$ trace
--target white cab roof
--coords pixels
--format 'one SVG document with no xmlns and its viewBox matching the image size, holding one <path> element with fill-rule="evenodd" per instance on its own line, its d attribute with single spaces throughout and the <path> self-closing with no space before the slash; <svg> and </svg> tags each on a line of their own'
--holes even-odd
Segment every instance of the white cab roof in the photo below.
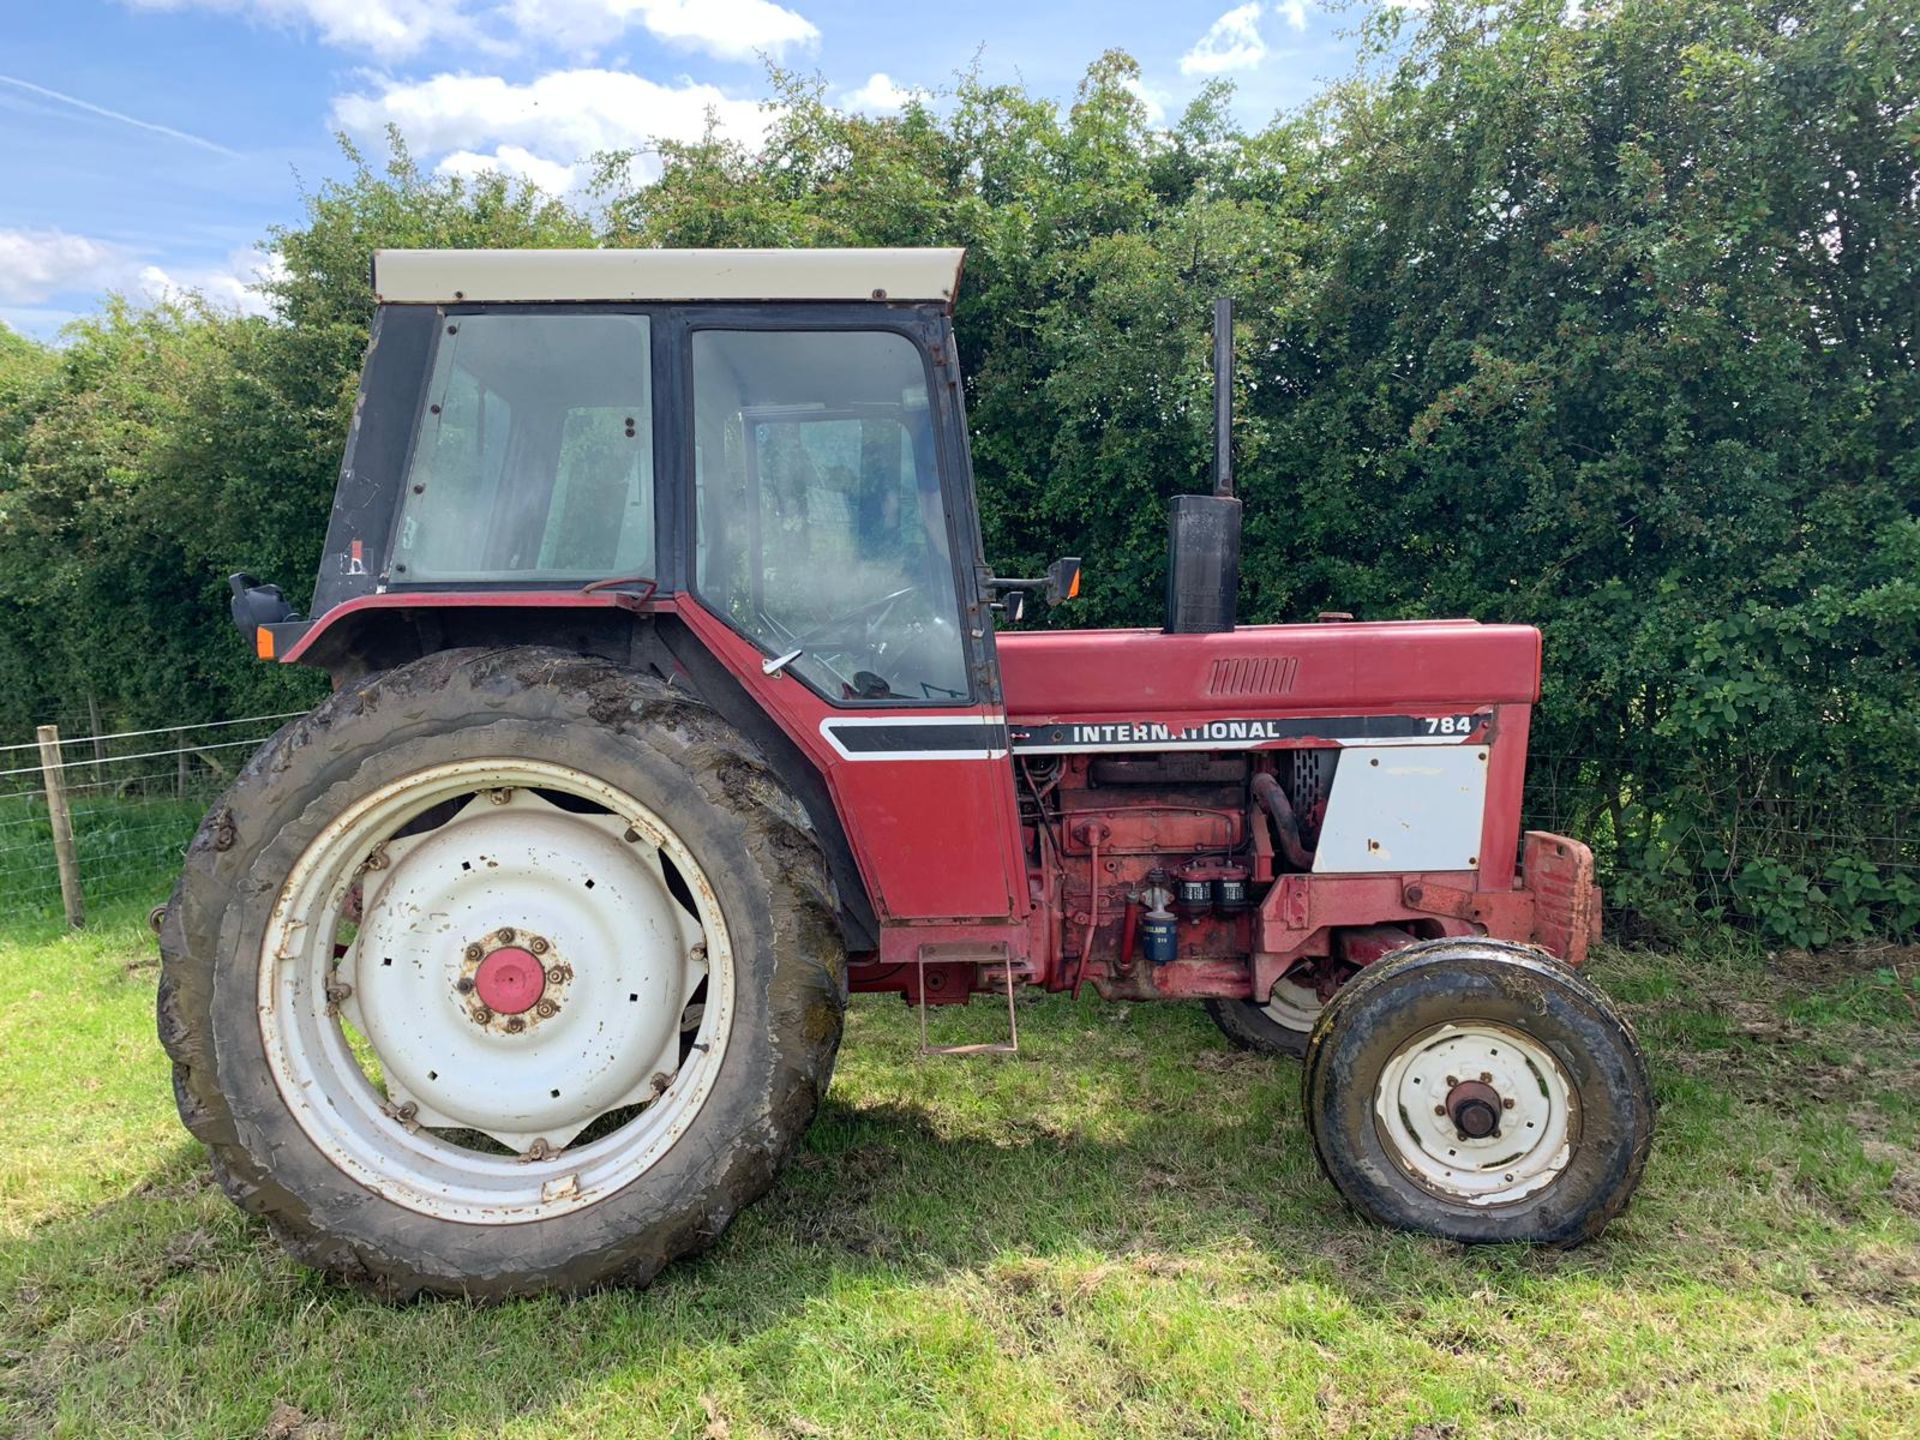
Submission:
<svg viewBox="0 0 1920 1440">
<path fill-rule="evenodd" d="M 936 302 L 951 308 L 957 291 L 964 252 L 961 248 L 874 248 L 868 249 L 378 250 L 373 257 L 374 290 L 381 303 L 544 302 L 851 301 Z"/>
</svg>

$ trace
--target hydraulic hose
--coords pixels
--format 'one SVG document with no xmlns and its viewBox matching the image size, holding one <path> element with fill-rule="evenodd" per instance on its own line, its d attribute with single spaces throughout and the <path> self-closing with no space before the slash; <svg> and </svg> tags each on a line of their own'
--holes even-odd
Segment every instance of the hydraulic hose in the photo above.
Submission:
<svg viewBox="0 0 1920 1440">
<path fill-rule="evenodd" d="M 1272 819 L 1280 850 L 1291 865 L 1298 871 L 1311 871 L 1315 855 L 1304 846 L 1295 812 L 1284 790 L 1272 774 L 1263 772 L 1253 776 L 1252 794 Z"/>
</svg>

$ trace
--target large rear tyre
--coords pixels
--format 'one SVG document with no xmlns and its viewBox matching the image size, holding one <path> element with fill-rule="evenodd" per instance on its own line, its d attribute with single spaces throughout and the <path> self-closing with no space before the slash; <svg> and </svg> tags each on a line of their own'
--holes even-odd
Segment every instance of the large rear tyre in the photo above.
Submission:
<svg viewBox="0 0 1920 1440">
<path fill-rule="evenodd" d="M 1225 1037 L 1238 1048 L 1264 1054 L 1303 1058 L 1311 1031 L 1325 1007 L 1320 984 L 1323 974 L 1338 984 L 1351 974 L 1354 967 L 1325 959 L 1297 964 L 1274 983 L 1267 1002 L 1211 998 L 1205 1002 L 1205 1010 Z"/>
<path fill-rule="evenodd" d="M 702 704 L 650 678 L 558 650 L 448 651 L 362 681 L 283 730 L 251 762 L 203 823 L 163 922 L 159 1023 L 183 1120 L 208 1147 L 222 1185 L 304 1261 L 392 1298 L 426 1291 L 489 1298 L 648 1280 L 670 1260 L 711 1243 L 739 1209 L 765 1191 L 826 1093 L 840 1036 L 846 971 L 825 864 L 802 809 L 750 745 Z"/>
<path fill-rule="evenodd" d="M 1644 1168 L 1653 1129 L 1648 1070 L 1629 1027 L 1603 995 L 1568 967 L 1530 947 L 1483 939 L 1443 939 L 1411 945 L 1365 969 L 1330 1000 L 1309 1041 L 1303 1080 L 1304 1116 L 1323 1170 L 1356 1211 L 1379 1223 L 1465 1242 L 1525 1242 L 1570 1246 L 1592 1239 L 1627 1205 Z"/>
</svg>

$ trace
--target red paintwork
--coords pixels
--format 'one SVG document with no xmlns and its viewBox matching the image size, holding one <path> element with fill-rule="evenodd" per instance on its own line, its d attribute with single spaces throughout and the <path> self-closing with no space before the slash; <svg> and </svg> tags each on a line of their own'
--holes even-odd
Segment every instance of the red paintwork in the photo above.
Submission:
<svg viewBox="0 0 1920 1440">
<path fill-rule="evenodd" d="M 1022 828 L 1010 760 L 848 760 L 822 736 L 821 721 L 886 710 L 832 706 L 790 674 L 764 675 L 760 650 L 687 595 L 490 591 L 389 593 L 348 602 L 325 614 L 281 659 L 296 663 L 330 627 L 364 611 L 448 608 L 623 608 L 678 615 L 822 772 L 882 925 L 878 953 L 854 958 L 849 985 L 856 991 L 896 991 L 938 1005 L 1001 989 L 1006 977 L 1062 991 L 1085 981 L 1107 998 L 1259 998 L 1295 963 L 1326 956 L 1366 965 L 1410 937 L 1481 933 L 1537 942 L 1578 964 L 1598 929 L 1598 897 L 1587 847 L 1558 836 L 1518 835 L 1530 707 L 1539 692 L 1539 634 L 1531 628 L 1455 621 L 1246 627 L 1226 634 L 1172 636 L 1149 630 L 1032 632 L 996 637 L 1010 724 L 1017 727 L 1065 721 L 1192 723 L 1212 719 L 1379 715 L 1484 715 L 1468 742 L 1491 747 L 1478 868 L 1433 874 L 1281 875 L 1262 817 L 1209 796 L 1093 786 L 1085 754 L 1062 758 L 1057 835 Z M 1248 912 L 1182 920 L 1177 960 L 1163 967 L 1123 962 L 1129 893 L 1142 887 L 1149 869 L 1228 854 L 1251 870 L 1255 902 Z M 1000 719 L 989 706 L 914 708 L 910 715 Z M 1261 751 L 1315 743 L 1296 739 L 1262 744 Z"/>
<path fill-rule="evenodd" d="M 635 609 L 633 597 L 612 591 L 514 591 L 489 589 L 472 591 L 393 592 L 364 596 L 339 604 L 314 620 L 296 644 L 279 657 L 281 663 L 298 663 L 323 634 L 342 621 L 370 611 L 398 611 L 424 609 L 550 608 L 555 609 Z M 648 598 L 644 608 L 650 613 L 670 611 L 676 608 L 672 600 Z"/>
<path fill-rule="evenodd" d="M 1171 635 L 1155 630 L 1020 632 L 996 637 L 1009 716 L 1017 725 L 1060 719 L 1199 719 L 1281 715 L 1447 712 L 1510 702 L 1526 706 L 1538 698 L 1541 635 L 1533 627 L 1436 621 L 1253 626 L 1219 634 Z"/>
<path fill-rule="evenodd" d="M 1594 883 L 1593 857 L 1587 846 L 1545 832 L 1529 832 L 1525 838 L 1525 868 L 1534 902 L 1533 931 L 1539 942 L 1576 965 L 1583 961 L 1591 943 L 1600 937 L 1600 892 Z"/>
<path fill-rule="evenodd" d="M 790 673 L 764 674 L 762 652 L 691 598 L 682 596 L 677 613 L 821 771 L 832 794 L 881 922 L 964 919 L 1005 922 L 1026 917 L 1028 888 L 1019 843 L 1011 765 L 1006 758 L 950 761 L 847 760 L 827 742 L 819 729 L 824 719 L 897 713 L 920 717 L 1001 718 L 988 706 L 914 707 L 909 710 L 833 707 Z"/>
<path fill-rule="evenodd" d="M 527 949 L 509 946 L 495 950 L 482 961 L 474 974 L 474 989 L 480 1000 L 492 1010 L 503 1015 L 521 1014 L 532 1008 L 540 1000 L 545 988 L 544 970 L 538 959 Z"/>
<path fill-rule="evenodd" d="M 1526 704 L 1509 703 L 1497 706 L 1489 730 L 1489 769 L 1479 859 L 1480 885 L 1486 889 L 1509 889 L 1515 872 L 1531 710 Z"/>
</svg>

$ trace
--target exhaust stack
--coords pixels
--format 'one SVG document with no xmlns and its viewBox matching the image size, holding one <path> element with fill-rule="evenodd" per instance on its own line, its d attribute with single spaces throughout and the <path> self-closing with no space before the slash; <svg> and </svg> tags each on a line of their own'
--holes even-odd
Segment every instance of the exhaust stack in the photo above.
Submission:
<svg viewBox="0 0 1920 1440">
<path fill-rule="evenodd" d="M 1165 633 L 1214 633 L 1235 629 L 1240 554 L 1241 502 L 1233 495 L 1231 442 L 1233 301 L 1225 297 L 1215 300 L 1213 336 L 1214 408 L 1213 494 L 1174 496 L 1169 505 L 1169 557 Z"/>
</svg>

